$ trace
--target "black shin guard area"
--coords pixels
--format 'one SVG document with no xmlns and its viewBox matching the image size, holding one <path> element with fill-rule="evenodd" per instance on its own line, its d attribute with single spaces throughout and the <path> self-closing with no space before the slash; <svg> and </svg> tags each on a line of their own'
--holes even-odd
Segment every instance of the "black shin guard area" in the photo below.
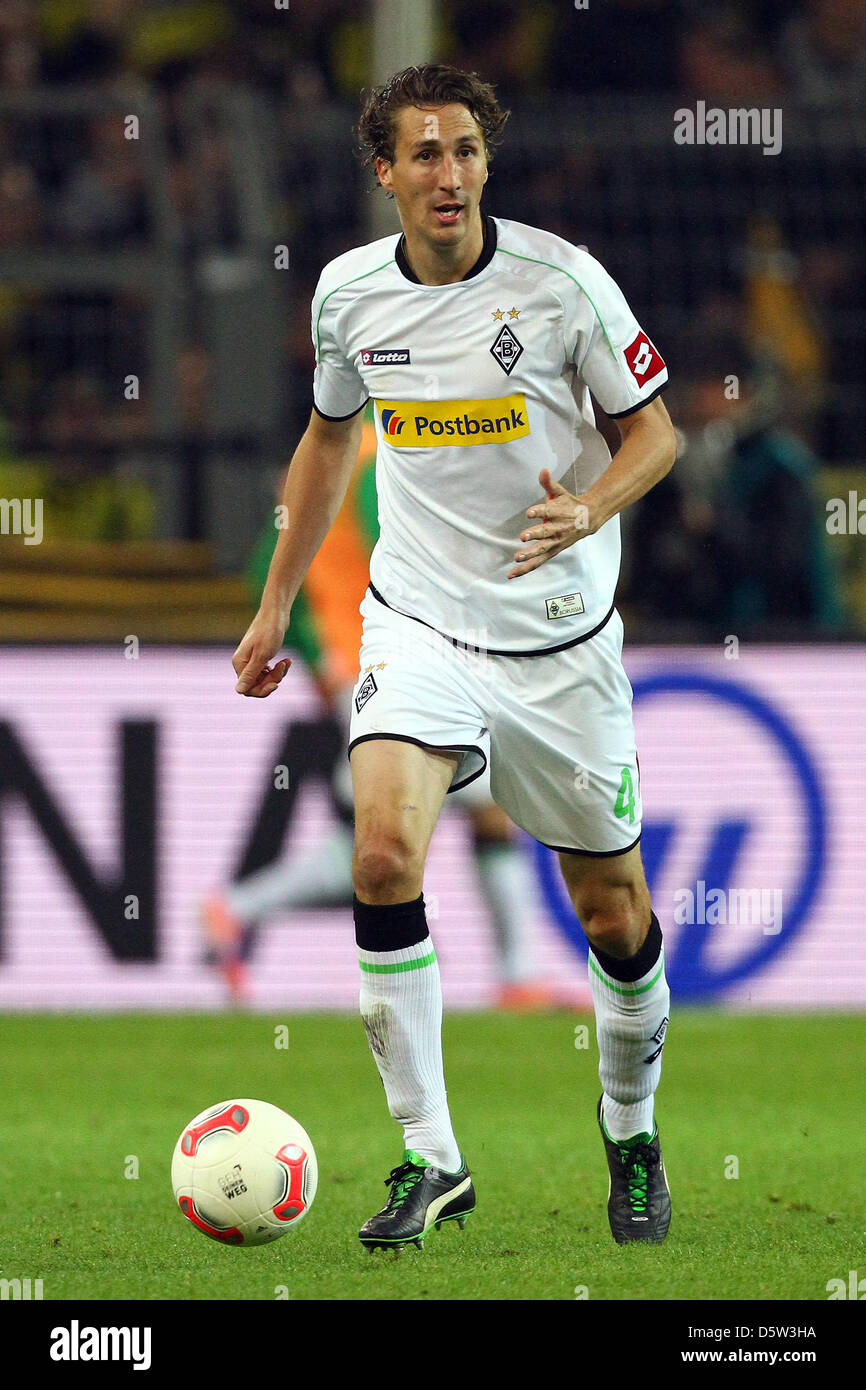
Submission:
<svg viewBox="0 0 866 1390">
<path fill-rule="evenodd" d="M 415 945 L 427 938 L 429 934 L 426 918 L 423 894 L 413 901 L 386 905 L 367 904 L 360 901 L 355 893 L 353 900 L 356 941 L 361 949 L 376 952 L 396 951 Z"/>
<path fill-rule="evenodd" d="M 663 941 L 660 925 L 653 911 L 648 933 L 644 943 L 635 955 L 622 959 L 611 956 L 590 943 L 590 947 L 605 973 L 614 979 L 624 983 L 634 982 L 649 972 L 657 962 L 661 953 Z"/>
</svg>

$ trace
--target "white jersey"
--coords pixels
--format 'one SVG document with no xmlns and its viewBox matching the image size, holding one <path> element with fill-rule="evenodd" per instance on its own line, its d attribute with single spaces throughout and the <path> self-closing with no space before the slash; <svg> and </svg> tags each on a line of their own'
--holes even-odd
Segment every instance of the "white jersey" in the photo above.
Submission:
<svg viewBox="0 0 866 1390">
<path fill-rule="evenodd" d="M 508 220 L 485 217 L 485 249 L 465 280 L 440 286 L 421 285 L 409 267 L 399 234 L 347 252 L 326 265 L 313 298 L 312 323 L 316 360 L 314 406 L 326 419 L 348 419 L 372 397 L 375 407 L 380 537 L 371 558 L 371 590 L 381 602 L 432 627 L 455 642 L 505 655 L 535 655 L 564 649 L 597 631 L 611 615 L 620 562 L 619 517 L 530 572 L 508 581 L 528 521 L 525 510 L 545 497 L 537 476 L 543 467 L 572 494 L 584 493 L 609 465 L 610 453 L 595 425 L 590 390 L 609 416 L 625 416 L 653 399 L 668 380 L 664 362 L 637 322 L 617 285 L 594 258 L 551 233 Z"/>
</svg>

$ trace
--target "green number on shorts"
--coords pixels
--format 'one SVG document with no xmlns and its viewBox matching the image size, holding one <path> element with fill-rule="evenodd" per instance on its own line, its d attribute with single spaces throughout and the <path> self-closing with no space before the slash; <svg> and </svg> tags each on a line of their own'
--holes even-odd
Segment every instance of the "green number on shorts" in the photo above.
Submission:
<svg viewBox="0 0 866 1390">
<path fill-rule="evenodd" d="M 635 803 L 633 782 L 630 771 L 627 767 L 622 769 L 620 786 L 617 796 L 614 812 L 618 818 L 628 818 L 629 824 L 634 823 L 635 813 Z"/>
</svg>

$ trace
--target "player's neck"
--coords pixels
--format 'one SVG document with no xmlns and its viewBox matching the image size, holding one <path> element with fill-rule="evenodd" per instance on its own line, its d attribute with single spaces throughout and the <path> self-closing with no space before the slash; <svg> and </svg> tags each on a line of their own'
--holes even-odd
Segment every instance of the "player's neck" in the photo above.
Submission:
<svg viewBox="0 0 866 1390">
<path fill-rule="evenodd" d="M 405 257 L 411 269 L 421 284 L 434 286 L 460 282 L 481 257 L 484 247 L 484 225 L 479 210 L 474 223 L 466 236 L 460 243 L 453 246 L 432 246 L 421 238 L 404 232 Z"/>
</svg>

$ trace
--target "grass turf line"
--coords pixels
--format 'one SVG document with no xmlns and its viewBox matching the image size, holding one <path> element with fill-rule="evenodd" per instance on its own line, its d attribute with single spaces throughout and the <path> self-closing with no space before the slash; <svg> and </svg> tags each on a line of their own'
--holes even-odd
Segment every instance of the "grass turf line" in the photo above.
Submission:
<svg viewBox="0 0 866 1390">
<path fill-rule="evenodd" d="M 45 1299 L 275 1299 L 283 1287 L 291 1300 L 571 1300 L 583 1286 L 591 1300 L 676 1299 L 827 1299 L 826 1283 L 861 1265 L 865 1207 L 858 1149 L 866 1042 L 861 1018 L 846 1016 L 741 1016 L 712 1011 L 678 1011 L 672 1023 L 657 1111 L 674 1202 L 672 1232 L 663 1247 L 616 1247 L 606 1220 L 607 1174 L 593 1112 L 599 1089 L 591 1019 L 589 1049 L 574 1048 L 574 1016 L 518 1017 L 500 1014 L 445 1016 L 445 1048 L 451 1110 L 478 1189 L 479 1207 L 461 1234 L 453 1223 L 429 1234 L 424 1251 L 366 1254 L 357 1240 L 357 1228 L 387 1197 L 383 1179 L 400 1158 L 402 1137 L 391 1120 L 359 1020 L 340 1016 L 6 1016 L 2 1021 L 5 1084 L 0 1165 L 1 1276 L 43 1278 Z M 311 1213 L 299 1228 L 271 1246 L 250 1250 L 224 1248 L 196 1233 L 175 1208 L 168 1175 L 172 1148 L 183 1125 L 199 1110 L 231 1096 L 254 1096 L 280 1105 L 301 1119 L 317 1146 L 321 1184 Z M 275 1026 L 289 1024 L 289 1049 L 275 1048 Z M 130 1155 L 138 1159 L 139 1178 L 124 1178 Z"/>
</svg>

